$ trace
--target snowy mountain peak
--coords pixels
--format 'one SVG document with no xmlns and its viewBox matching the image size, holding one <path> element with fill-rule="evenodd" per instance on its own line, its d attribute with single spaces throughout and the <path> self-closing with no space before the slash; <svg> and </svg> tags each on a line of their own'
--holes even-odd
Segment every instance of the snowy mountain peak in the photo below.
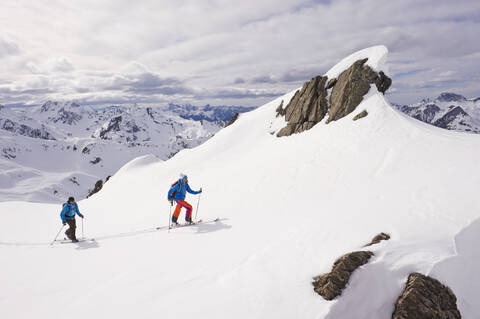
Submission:
<svg viewBox="0 0 480 319">
<path fill-rule="evenodd" d="M 5 108 L 0 111 L 0 164 L 5 170 L 1 178 L 9 181 L 7 188 L 3 189 L 0 182 L 0 200 L 15 199 L 50 201 L 65 197 L 70 193 L 75 193 L 79 199 L 85 196 L 97 181 L 111 175 L 124 164 L 133 158 L 146 154 L 154 154 L 164 161 L 181 150 L 199 145 L 214 135 L 230 119 L 229 114 L 233 112 L 245 112 L 252 108 L 220 106 L 218 110 L 210 106 L 201 107 L 191 106 L 160 107 L 116 106 L 94 108 L 89 106 L 82 106 L 75 102 L 48 101 L 38 107 L 24 108 Z M 32 187 L 27 194 L 19 190 L 15 191 L 16 187 L 22 188 L 28 182 Z M 38 182 L 31 182 L 32 176 Z"/>
<path fill-rule="evenodd" d="M 458 94 L 447 92 L 443 92 L 445 93 L 441 93 L 436 99 L 436 101 L 443 102 L 462 102 L 468 100 L 463 96 Z"/>
<path fill-rule="evenodd" d="M 414 118 L 429 124 L 446 129 L 472 133 L 480 133 L 480 100 L 476 99 L 468 99 L 461 95 L 454 93 L 447 92 L 442 94 L 434 100 L 424 99 L 418 103 L 410 105 L 405 105 L 391 104 L 396 108 L 406 114 Z"/>
</svg>

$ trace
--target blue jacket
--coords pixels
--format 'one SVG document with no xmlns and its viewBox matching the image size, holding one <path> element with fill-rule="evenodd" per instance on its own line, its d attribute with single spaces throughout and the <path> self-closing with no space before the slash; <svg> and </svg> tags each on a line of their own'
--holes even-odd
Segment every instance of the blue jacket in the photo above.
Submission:
<svg viewBox="0 0 480 319">
<path fill-rule="evenodd" d="M 66 222 L 66 220 L 70 220 L 75 219 L 75 214 L 77 214 L 81 217 L 83 218 L 84 217 L 79 211 L 78 206 L 76 203 L 74 204 L 73 205 L 67 202 L 64 206 L 60 214 L 60 216 L 62 220 L 62 222 Z"/>
<path fill-rule="evenodd" d="M 182 183 L 182 179 L 179 179 L 176 185 L 171 188 L 170 189 L 168 193 L 168 199 L 170 199 L 171 195 L 175 190 L 176 192 L 174 197 L 175 201 L 184 200 L 186 196 L 187 191 L 192 194 L 198 194 L 201 192 L 197 191 L 193 191 L 188 184 L 189 183 L 184 184 Z"/>
</svg>

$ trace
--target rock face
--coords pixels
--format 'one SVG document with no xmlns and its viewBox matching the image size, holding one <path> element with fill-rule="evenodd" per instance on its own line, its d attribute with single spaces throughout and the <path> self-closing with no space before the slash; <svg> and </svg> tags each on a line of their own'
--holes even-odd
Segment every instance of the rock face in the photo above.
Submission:
<svg viewBox="0 0 480 319">
<path fill-rule="evenodd" d="M 304 84 L 301 90 L 296 92 L 294 96 L 285 109 L 285 118 L 288 123 L 286 127 L 282 128 L 276 136 L 285 136 L 304 131 L 309 129 L 322 120 L 327 113 L 328 109 L 327 100 L 327 90 L 324 88 L 328 77 L 317 76 Z M 277 113 L 282 113 L 277 110 Z"/>
<path fill-rule="evenodd" d="M 99 180 L 95 183 L 94 188 L 87 196 L 88 199 L 90 197 L 101 190 L 103 186 L 103 181 L 101 180 Z"/>
<path fill-rule="evenodd" d="M 285 114 L 285 119 L 288 124 L 278 132 L 277 137 L 286 136 L 304 131 L 309 129 L 324 119 L 328 113 L 328 122 L 337 120 L 351 113 L 362 102 L 364 94 L 368 93 L 371 84 L 375 84 L 378 90 L 383 93 L 391 86 L 391 79 L 382 72 L 377 73 L 364 63 L 369 59 L 366 58 L 355 62 L 335 79 L 329 79 L 326 77 L 317 76 L 304 84 L 301 90 L 297 91 L 292 99 L 285 108 L 277 107 L 277 116 Z M 328 93 L 331 88 L 330 100 L 327 100 Z"/>
<path fill-rule="evenodd" d="M 388 240 L 390 239 L 390 235 L 382 232 L 382 233 L 376 235 L 369 244 L 365 245 L 365 247 L 380 243 L 380 242 L 384 240 Z"/>
<path fill-rule="evenodd" d="M 416 318 L 429 319 L 453 319 L 462 318 L 456 304 L 456 297 L 450 289 L 442 284 L 437 280 L 427 276 L 417 273 L 413 273 L 409 275 L 405 289 L 399 298 L 396 303 L 394 312 L 391 319 L 412 319 Z"/>
<path fill-rule="evenodd" d="M 325 300 L 331 300 L 340 295 L 348 283 L 351 275 L 357 268 L 367 263 L 373 253 L 369 251 L 357 251 L 345 255 L 336 260 L 333 265 L 332 270 L 330 273 L 325 274 L 315 277 L 313 283 L 314 291 L 321 295 Z"/>
<path fill-rule="evenodd" d="M 368 59 L 363 59 L 357 61 L 351 66 L 340 74 L 332 90 L 330 98 L 330 109 L 328 122 L 337 120 L 349 114 L 360 104 L 363 99 L 363 96 L 370 90 L 370 84 L 374 83 L 379 91 L 383 93 L 388 89 L 391 84 L 391 79 L 389 78 L 382 72 L 378 74 L 368 66 L 364 65 Z"/>
<path fill-rule="evenodd" d="M 368 114 L 369 113 L 365 110 L 362 111 L 362 112 L 356 115 L 353 119 L 353 121 L 355 121 L 362 118 L 366 117 Z"/>
<path fill-rule="evenodd" d="M 232 125 L 238 118 L 239 117 L 239 113 L 235 113 L 230 120 L 226 123 L 225 127 Z"/>
</svg>

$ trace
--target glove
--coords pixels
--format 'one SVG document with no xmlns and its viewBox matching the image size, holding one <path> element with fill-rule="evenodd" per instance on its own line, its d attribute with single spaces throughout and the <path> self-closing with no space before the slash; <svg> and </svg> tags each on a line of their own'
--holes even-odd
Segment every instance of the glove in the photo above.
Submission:
<svg viewBox="0 0 480 319">
<path fill-rule="evenodd" d="M 173 205 L 173 198 L 172 198 L 170 199 L 169 200 L 169 201 L 172 207 Z"/>
<path fill-rule="evenodd" d="M 62 222 L 63 226 L 67 225 L 66 224 L 66 222 Z"/>
<path fill-rule="evenodd" d="M 199 193 L 202 193 L 202 188 L 200 188 Z"/>
<path fill-rule="evenodd" d="M 84 215 L 79 216 L 83 219 L 84 219 Z"/>
</svg>

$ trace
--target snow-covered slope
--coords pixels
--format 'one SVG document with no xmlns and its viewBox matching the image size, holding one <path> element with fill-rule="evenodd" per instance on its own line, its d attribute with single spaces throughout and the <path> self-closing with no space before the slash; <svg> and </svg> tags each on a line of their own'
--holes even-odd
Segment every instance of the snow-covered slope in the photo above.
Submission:
<svg viewBox="0 0 480 319">
<path fill-rule="evenodd" d="M 48 101 L 41 106 L 29 108 L 0 108 L 0 166 L 2 170 L 0 174 L 0 200 L 22 200 L 56 202 L 63 199 L 69 194 L 74 194 L 79 198 L 84 198 L 93 187 L 96 181 L 111 175 L 127 162 L 140 155 L 154 154 L 164 161 L 182 149 L 197 146 L 212 136 L 230 119 L 231 113 L 251 110 L 251 108 L 233 107 L 224 106 L 215 111 L 218 116 L 212 117 L 212 106 L 197 107 L 193 106 L 159 107 L 118 107 L 96 108 L 88 106 L 81 106 L 73 101 L 64 103 Z M 198 116 L 204 116 L 198 119 L 187 117 L 193 111 Z"/>
<path fill-rule="evenodd" d="M 412 105 L 403 105 L 393 104 L 393 106 L 408 115 L 424 122 L 446 129 L 474 133 L 480 133 L 480 98 L 468 99 L 460 95 L 452 93 L 443 93 L 432 101 L 427 99 Z"/>
<path fill-rule="evenodd" d="M 308 131 L 279 139 L 271 132 L 281 127 L 281 118 L 274 118 L 281 100 L 288 102 L 294 91 L 246 114 L 199 147 L 183 150 L 167 161 L 159 161 L 150 156 L 138 158 L 116 173 L 101 192 L 78 204 L 85 217 L 85 236 L 97 238 L 96 242 L 47 246 L 60 227 L 59 205 L 14 202 L 0 203 L 0 252 L 3 258 L 1 275 L 0 308 L 4 317 L 13 318 L 132 318 L 370 318 L 390 318 L 409 273 L 416 271 L 431 275 L 450 286 L 458 298 L 458 305 L 464 318 L 476 318 L 480 310 L 477 301 L 480 283 L 473 271 L 478 267 L 478 225 L 480 198 L 475 195 L 479 179 L 480 136 L 443 130 L 412 119 L 397 111 L 373 88 L 356 110 L 368 110 L 368 117 L 352 122 L 357 111 L 335 122 L 318 124 Z M 344 253 L 361 249 L 376 233 L 389 232 L 393 239 L 370 248 L 375 254 L 371 261 L 355 272 L 342 296 L 332 301 L 325 301 L 312 290 L 311 281 L 313 276 L 329 271 L 334 260 Z M 193 189 L 204 188 L 198 213 L 204 219 L 222 217 L 221 221 L 168 231 L 154 229 L 168 224 L 169 210 L 166 192 L 180 172 L 187 172 Z M 385 47 L 374 47 L 363 53 L 371 52 L 369 62 L 373 67 L 387 55 Z M 191 195 L 186 199 L 195 205 L 198 200 Z M 342 61 L 347 68 L 353 58 Z"/>
</svg>

